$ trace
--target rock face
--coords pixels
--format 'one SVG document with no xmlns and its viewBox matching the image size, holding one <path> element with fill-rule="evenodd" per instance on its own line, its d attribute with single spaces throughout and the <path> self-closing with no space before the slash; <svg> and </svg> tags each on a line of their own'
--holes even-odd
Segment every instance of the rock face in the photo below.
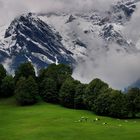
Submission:
<svg viewBox="0 0 140 140">
<path fill-rule="evenodd" d="M 61 63 L 70 64 L 74 61 L 72 57 L 72 53 L 66 49 L 65 48 L 61 42 L 61 38 L 62 38 L 59 34 L 59 33 L 53 31 L 47 24 L 42 21 L 37 17 L 31 13 L 25 15 L 23 15 L 17 18 L 13 21 L 12 22 L 6 31 L 4 36 L 4 40 L 3 47 L 1 47 L 1 61 L 8 58 L 13 60 L 12 61 L 11 67 L 16 67 L 21 63 L 26 61 L 30 61 L 34 64 L 39 67 L 43 67 L 49 65 L 47 64 L 56 63 Z"/>
</svg>

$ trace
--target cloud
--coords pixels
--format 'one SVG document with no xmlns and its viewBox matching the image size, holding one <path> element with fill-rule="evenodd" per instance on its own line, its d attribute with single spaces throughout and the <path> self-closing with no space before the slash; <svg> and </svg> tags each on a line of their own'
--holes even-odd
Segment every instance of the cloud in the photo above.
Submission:
<svg viewBox="0 0 140 140">
<path fill-rule="evenodd" d="M 107 3 L 106 0 L 72 0 L 74 1 L 66 0 L 41 0 L 41 3 L 40 0 L 24 0 L 24 2 L 22 1 L 30 10 L 36 12 L 36 11 L 39 12 L 44 11 L 48 12 L 49 10 L 49 12 L 56 11 L 73 11 L 80 10 L 82 11 L 92 9 L 104 10 L 109 8 L 111 4 L 113 4 L 119 0 L 107 0 Z"/>
<path fill-rule="evenodd" d="M 74 78 L 79 80 L 85 83 L 88 83 L 95 78 L 99 78 L 106 82 L 112 87 L 116 89 L 124 89 L 124 88 L 129 86 L 134 83 L 138 80 L 140 79 L 140 67 L 139 63 L 140 59 L 140 25 L 139 27 L 140 19 L 140 3 L 138 3 L 137 8 L 135 12 L 129 22 L 126 23 L 122 29 L 123 36 L 128 40 L 134 43 L 136 47 L 139 50 L 136 52 L 131 52 L 131 53 L 126 51 L 122 48 L 116 44 L 110 44 L 107 50 L 104 46 L 105 42 L 101 39 L 102 38 L 96 37 L 93 39 L 89 39 L 93 41 L 89 43 L 88 46 L 87 52 L 88 56 L 83 59 L 85 60 L 79 61 L 78 65 L 75 69 L 73 75 Z M 119 49 L 120 51 L 117 50 Z"/>
<path fill-rule="evenodd" d="M 95 36 L 92 38 L 87 38 L 81 31 L 77 29 L 73 29 L 80 34 L 78 35 L 82 40 L 86 40 L 88 43 L 87 52 L 88 56 L 79 61 L 78 64 L 74 70 L 73 75 L 74 78 L 79 80 L 84 83 L 88 83 L 95 78 L 99 78 L 106 82 L 112 87 L 116 89 L 124 89 L 124 88 L 129 86 L 135 82 L 140 79 L 140 67 L 139 63 L 140 59 L 140 53 L 139 51 L 135 52 L 128 52 L 116 44 L 109 44 L 108 48 L 104 47 L 106 45 L 105 44 L 104 40 L 97 36 Z M 130 40 L 135 43 L 136 47 L 140 49 L 140 25 L 139 27 L 140 17 L 139 13 L 140 11 L 140 5 L 138 5 L 137 10 L 134 14 L 131 19 L 122 29 L 122 31 L 127 40 Z M 76 26 L 74 26 L 70 28 L 74 28 Z"/>
<path fill-rule="evenodd" d="M 139 26 L 140 20 L 140 2 L 138 3 L 137 4 L 137 8 L 134 14 L 133 15 L 133 16 L 130 21 L 131 22 L 126 23 L 125 27 L 123 31 L 124 35 L 127 39 L 128 40 L 133 41 L 131 42 L 137 43 L 138 39 L 139 41 L 140 35 L 140 31 L 139 33 L 140 29 L 140 24 Z"/>
<path fill-rule="evenodd" d="M 84 83 L 88 83 L 95 78 L 99 78 L 106 82 L 112 87 L 116 89 L 124 89 L 124 88 L 129 86 L 139 79 L 140 77 L 140 67 L 139 63 L 140 57 L 140 53 L 129 53 L 125 51 L 122 48 L 122 50 L 118 52 L 118 49 L 120 49 L 120 46 L 115 45 L 117 44 L 112 44 L 108 47 L 111 48 L 107 50 L 103 47 L 104 45 L 101 46 L 101 38 L 99 42 L 98 38 L 95 43 L 95 39 L 94 42 L 99 48 L 98 51 L 92 51 L 92 49 L 89 49 L 87 53 L 88 53 L 88 57 L 85 58 L 84 61 L 80 62 L 79 63 L 77 67 L 75 69 L 73 75 L 74 78 L 79 80 Z"/>
<path fill-rule="evenodd" d="M 108 51 L 104 46 L 105 42 L 100 38 L 96 36 L 93 38 L 89 38 L 79 29 L 77 29 L 75 25 L 70 26 L 78 33 L 80 38 L 88 43 L 88 47 L 87 52 L 88 56 L 79 61 L 78 65 L 75 69 L 73 75 L 77 79 L 83 82 L 89 82 L 95 78 L 99 78 L 105 81 L 110 84 L 113 88 L 120 89 L 128 86 L 137 80 L 140 76 L 140 67 L 139 63 L 140 57 L 140 52 L 134 53 L 128 53 L 122 49 L 119 53 L 116 49 L 121 47 L 114 44 L 110 44 Z M 9 23 L 15 17 L 23 13 L 32 12 L 38 13 L 43 12 L 60 12 L 58 11 L 67 12 L 73 12 L 77 11 L 84 12 L 88 10 L 95 10 L 107 11 L 110 6 L 119 0 L 0 0 L 0 26 L 4 24 Z M 133 16 L 131 20 L 125 26 L 124 30 L 122 30 L 126 38 L 132 41 L 136 44 L 137 48 L 140 48 L 140 32 L 138 32 L 140 29 L 139 22 L 140 24 L 140 4 L 139 4 L 136 11 Z M 7 60 L 6 67 L 7 67 L 9 63 Z"/>
<path fill-rule="evenodd" d="M 8 0 L 4 1 L 5 0 L 0 0 L 0 26 L 4 25 L 4 24 L 8 23 L 12 20 L 17 16 L 25 12 L 28 12 L 28 10 L 24 4 L 17 0 L 14 0 L 14 3 L 12 0 Z"/>
<path fill-rule="evenodd" d="M 9 73 L 13 75 L 14 75 L 14 70 L 10 68 L 10 67 L 12 63 L 13 59 L 11 59 L 7 58 L 2 64 L 7 71 Z"/>
<path fill-rule="evenodd" d="M 0 0 L 0 17 L 1 17 L 0 21 L 0 25 L 5 24 L 5 23 L 10 21 L 15 17 L 23 13 L 30 12 L 36 12 L 34 13 L 41 12 L 48 12 L 65 11 L 69 12 L 76 11 L 83 11 L 83 12 L 87 10 L 94 9 L 103 10 L 107 10 L 110 6 L 110 5 L 114 3 L 119 0 L 107 0 L 107 3 L 106 0 L 69 0 Z"/>
</svg>

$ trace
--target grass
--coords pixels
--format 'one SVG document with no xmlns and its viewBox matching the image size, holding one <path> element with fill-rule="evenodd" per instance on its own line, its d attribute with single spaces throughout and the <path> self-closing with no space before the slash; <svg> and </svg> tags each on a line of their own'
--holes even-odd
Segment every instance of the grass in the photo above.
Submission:
<svg viewBox="0 0 140 140">
<path fill-rule="evenodd" d="M 0 100 L 0 140 L 140 140 L 140 120 L 127 120 L 129 121 L 124 120 L 114 119 L 106 117 L 100 117 L 95 115 L 91 112 L 87 111 L 67 109 L 62 107 L 58 105 L 53 105 L 44 103 L 40 103 L 36 105 L 27 107 L 20 107 L 16 105 L 12 99 L 6 100 Z M 77 122 L 83 116 L 88 117 L 88 122 Z M 100 118 L 100 120 L 94 122 L 95 118 Z M 104 126 L 103 123 L 108 123 Z"/>
</svg>

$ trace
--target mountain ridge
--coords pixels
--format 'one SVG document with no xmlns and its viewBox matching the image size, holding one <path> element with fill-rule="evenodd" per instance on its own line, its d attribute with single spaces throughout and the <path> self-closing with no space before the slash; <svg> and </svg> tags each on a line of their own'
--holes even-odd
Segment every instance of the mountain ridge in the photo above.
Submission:
<svg viewBox="0 0 140 140">
<path fill-rule="evenodd" d="M 99 58 L 96 58 L 96 54 L 100 53 L 101 49 L 103 49 L 107 52 L 115 43 L 117 45 L 116 52 L 137 53 L 138 51 L 135 43 L 128 40 L 123 35 L 122 31 L 126 23 L 130 21 L 133 14 L 137 8 L 137 4 L 140 0 L 122 0 L 114 5 L 113 4 L 109 10 L 104 12 L 94 9 L 84 13 L 77 12 L 67 13 L 63 12 L 45 13 L 29 13 L 21 15 L 13 20 L 11 23 L 5 30 L 0 27 L 0 63 L 4 64 L 8 69 L 10 71 L 17 68 L 20 63 L 29 61 L 33 63 L 37 70 L 38 69 L 45 67 L 52 63 L 61 63 L 73 65 L 74 68 L 78 62 L 84 62 L 89 56 L 91 51 L 95 51 L 95 58 L 90 58 L 94 60 Z M 103 46 L 98 46 L 94 40 L 96 41 L 96 37 L 104 43 L 100 44 Z M 1 30 L 4 30 L 2 35 Z"/>
</svg>

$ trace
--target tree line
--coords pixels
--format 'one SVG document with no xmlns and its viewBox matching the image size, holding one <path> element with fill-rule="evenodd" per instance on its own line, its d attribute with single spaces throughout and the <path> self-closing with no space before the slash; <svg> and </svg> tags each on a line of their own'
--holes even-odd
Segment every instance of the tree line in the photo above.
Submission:
<svg viewBox="0 0 140 140">
<path fill-rule="evenodd" d="M 140 112 L 140 88 L 133 88 L 129 89 L 126 93 L 110 88 L 108 84 L 99 79 L 95 79 L 88 84 L 83 84 L 79 81 L 72 78 L 72 70 L 70 66 L 62 64 L 56 65 L 52 64 L 47 67 L 40 70 L 38 76 L 36 76 L 34 68 L 31 63 L 22 63 L 17 69 L 14 76 L 8 75 L 3 65 L 0 65 L 0 98 L 7 98 L 13 96 L 16 100 L 18 105 L 24 106 L 27 105 L 32 105 L 42 100 L 49 103 L 58 104 L 68 108 L 88 110 L 92 111 L 98 115 L 108 116 L 118 118 L 133 118 L 137 116 Z"/>
</svg>

